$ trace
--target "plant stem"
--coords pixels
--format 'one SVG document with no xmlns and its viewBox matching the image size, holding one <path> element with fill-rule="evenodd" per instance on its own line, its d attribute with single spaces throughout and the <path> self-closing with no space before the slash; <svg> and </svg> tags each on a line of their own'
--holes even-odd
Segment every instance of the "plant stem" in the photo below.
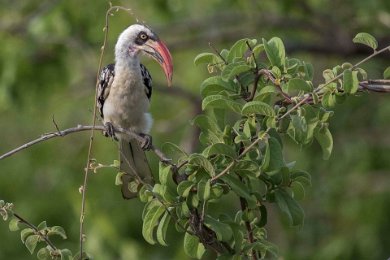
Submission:
<svg viewBox="0 0 390 260">
<path fill-rule="evenodd" d="M 378 51 L 374 51 L 374 53 L 360 61 L 354 65 L 352 67 L 350 70 L 356 69 L 357 67 L 374 57 L 388 50 L 390 51 L 390 45 Z M 284 114 L 280 117 L 277 119 L 280 120 L 284 118 L 288 115 L 294 111 L 300 106 L 304 103 L 310 98 L 310 94 L 307 94 L 305 97 L 289 110 Z M 322 85 L 317 87 L 314 91 L 314 92 L 318 92 L 326 86 L 332 83 L 341 78 L 344 74 L 344 72 Z"/>
<path fill-rule="evenodd" d="M 26 220 L 19 215 L 15 213 L 13 213 L 13 216 L 18 219 L 18 220 L 26 225 L 35 231 L 36 234 L 40 236 L 53 251 L 56 251 L 57 249 L 55 245 L 51 242 L 47 235 L 42 234 L 37 227 Z"/>
</svg>

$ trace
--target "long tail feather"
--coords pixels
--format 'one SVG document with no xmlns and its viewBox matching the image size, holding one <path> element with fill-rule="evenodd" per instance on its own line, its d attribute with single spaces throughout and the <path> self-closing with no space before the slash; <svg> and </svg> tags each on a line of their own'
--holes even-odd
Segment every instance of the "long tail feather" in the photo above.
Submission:
<svg viewBox="0 0 390 260">
<path fill-rule="evenodd" d="M 127 199 L 131 199 L 137 196 L 137 193 L 129 190 L 129 183 L 135 179 L 139 179 L 147 183 L 152 183 L 152 175 L 151 170 L 144 151 L 141 149 L 136 140 L 133 139 L 129 141 L 125 140 L 119 140 L 120 162 L 120 171 L 127 173 L 122 176 L 122 185 L 121 189 L 123 198 Z"/>
</svg>

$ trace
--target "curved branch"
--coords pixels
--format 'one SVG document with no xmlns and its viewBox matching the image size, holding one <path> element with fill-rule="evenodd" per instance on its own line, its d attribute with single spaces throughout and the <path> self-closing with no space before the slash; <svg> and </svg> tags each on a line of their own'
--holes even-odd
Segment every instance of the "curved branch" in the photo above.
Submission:
<svg viewBox="0 0 390 260">
<path fill-rule="evenodd" d="M 78 126 L 55 132 L 48 133 L 44 134 L 40 137 L 22 145 L 0 156 L 0 160 L 4 159 L 13 155 L 36 144 L 43 142 L 56 137 L 63 137 L 70 134 L 84 131 L 95 130 L 104 131 L 106 127 L 102 126 L 88 126 L 78 125 Z M 135 139 L 140 143 L 145 141 L 143 137 L 131 131 L 119 127 L 115 127 L 115 131 L 124 134 L 128 135 L 130 138 Z M 159 157 L 160 161 L 167 163 L 171 162 L 161 151 L 152 145 L 151 150 Z"/>
</svg>

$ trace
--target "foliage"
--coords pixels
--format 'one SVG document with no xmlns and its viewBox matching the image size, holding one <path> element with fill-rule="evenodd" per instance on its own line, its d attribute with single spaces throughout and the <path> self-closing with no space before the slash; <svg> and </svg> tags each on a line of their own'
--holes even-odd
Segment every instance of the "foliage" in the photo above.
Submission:
<svg viewBox="0 0 390 260">
<path fill-rule="evenodd" d="M 388 172 L 388 159 L 387 133 L 382 131 L 388 126 L 388 102 L 381 97 L 369 95 L 347 100 L 348 106 L 339 107 L 329 129 L 338 144 L 333 148 L 341 150 L 337 158 L 325 163 L 317 159 L 317 144 L 298 153 L 295 145 L 293 150 L 286 137 L 283 141 L 283 156 L 298 158 L 297 164 L 300 168 L 311 169 L 314 188 L 304 190 L 311 194 L 302 206 L 309 217 L 302 232 L 282 232 L 275 221 L 267 220 L 268 237 L 282 248 L 280 254 L 289 259 L 320 256 L 324 259 L 355 259 L 359 256 L 376 254 L 377 259 L 383 259 L 389 241 L 386 237 L 388 208 L 388 195 L 383 187 L 387 180 L 380 172 Z M 31 22 L 10 32 L 2 31 L 2 52 L 0 101 L 2 121 L 8 124 L 3 130 L 2 148 L 12 147 L 51 128 L 51 115 L 55 114 L 60 126 L 77 124 L 89 118 L 90 112 L 86 109 L 91 103 L 90 87 L 96 65 L 96 50 L 101 39 L 100 26 L 96 24 L 96 13 L 104 13 L 105 3 L 87 4 L 78 12 L 79 3 L 75 1 L 63 2 L 48 14 L 29 15 L 30 10 L 35 10 L 33 1 L 13 5 L 4 9 L 2 21 L 9 16 L 16 26 L 21 17 L 32 18 Z M 358 0 L 345 4 L 333 3 L 309 2 L 310 10 L 300 2 L 283 1 L 279 2 L 265 1 L 258 4 L 261 8 L 245 1 L 228 1 L 235 12 L 248 5 L 246 14 L 251 26 L 239 24 L 241 35 L 252 35 L 250 28 L 255 28 L 256 34 L 268 37 L 276 33 L 287 40 L 286 46 L 291 56 L 292 39 L 304 51 L 308 44 L 324 43 L 341 51 L 335 53 L 354 61 L 361 52 L 348 53 L 349 48 L 329 41 L 342 35 L 349 38 L 356 29 L 373 32 L 376 36 L 387 35 L 388 28 L 385 23 L 388 10 L 388 1 L 364 1 Z M 58 152 L 58 144 L 41 146 L 38 152 L 28 152 L 12 161 L 2 162 L 1 197 L 9 197 L 34 220 L 38 216 L 47 215 L 48 223 L 54 221 L 65 227 L 70 238 L 77 235 L 78 206 L 79 198 L 74 195 L 80 181 L 78 173 L 83 166 L 85 154 L 85 137 L 64 140 Z M 108 174 L 100 174 L 91 180 L 93 184 L 87 196 L 91 198 L 88 221 L 92 227 L 88 229 L 88 246 L 90 250 L 103 258 L 122 258 L 130 252 L 144 252 L 162 258 L 167 256 L 182 259 L 180 236 L 173 237 L 171 228 L 164 232 L 165 225 L 157 225 L 155 239 L 160 244 L 162 240 L 171 245 L 166 249 L 139 244 L 137 218 L 139 203 L 118 201 L 118 193 L 108 183 L 114 179 Z M 198 14 L 209 28 L 209 20 L 203 18 L 205 14 L 227 10 L 229 6 L 225 1 L 204 1 L 181 4 L 176 1 L 151 1 L 150 5 L 139 4 L 138 9 L 150 24 L 164 24 L 164 19 Z M 189 52 L 203 47 L 208 40 L 223 45 L 220 39 L 232 39 L 217 34 L 216 39 L 196 41 L 186 49 L 186 53 L 175 60 L 175 80 L 193 90 L 195 84 L 186 84 L 199 80 L 186 60 L 194 54 Z M 183 103 L 177 98 L 161 95 L 152 107 L 157 126 L 171 121 L 172 115 L 183 108 Z M 20 250 L 19 243 L 13 243 L 13 233 L 9 235 L 0 230 L 5 238 L 2 242 L 0 257 L 26 258 L 27 250 Z M 314 53 L 309 52 L 295 54 L 313 62 L 317 72 L 324 64 L 335 63 L 338 58 L 331 55 Z M 104 139 L 95 152 L 101 162 L 116 157 L 115 145 Z M 186 136 L 180 131 L 171 132 L 171 127 L 168 134 L 156 131 L 157 139 L 173 140 L 178 144 L 184 143 Z M 228 206 L 239 207 L 237 200 L 231 190 L 224 198 L 226 209 L 230 214 Z M 259 25 L 253 26 L 253 17 L 268 17 L 276 14 L 276 20 L 261 20 Z M 164 39 L 171 33 L 173 39 L 178 39 L 176 30 L 165 30 L 163 26 L 156 31 L 164 31 Z M 375 75 L 375 70 L 387 64 L 381 64 L 380 59 L 366 69 Z M 332 33 L 326 33 L 317 26 L 314 34 L 310 29 L 317 21 Z M 190 116 L 183 116 L 176 128 L 189 129 L 184 126 Z M 289 18 L 282 28 L 278 27 L 278 15 Z M 57 203 L 42 203 L 49 194 Z M 127 16 L 117 28 L 121 30 L 129 22 Z M 267 205 L 269 218 L 273 216 L 273 206 Z M 228 28 L 227 24 L 216 23 L 214 28 Z M 78 246 L 75 238 L 72 245 L 67 241 L 67 247 Z M 189 234 L 185 233 L 187 243 L 193 241 Z M 202 244 L 192 247 L 201 253 Z M 208 116 L 213 116 L 214 109 L 208 109 Z M 167 101 L 174 100 L 171 107 L 166 107 Z M 388 68 L 384 73 L 384 78 L 389 78 Z M 327 23 L 317 17 L 325 15 Z M 23 14 L 15 13 L 22 6 Z M 75 155 L 70 163 L 68 158 L 70 154 Z M 171 217 L 168 227 L 176 221 Z M 195 32 L 191 39 L 200 37 Z M 221 89 L 221 83 L 212 87 Z M 297 20 L 304 25 L 300 28 L 297 24 Z M 172 39 L 173 45 L 179 44 Z"/>
<path fill-rule="evenodd" d="M 240 39 L 229 50 L 225 49 L 220 52 L 199 54 L 194 61 L 196 65 L 204 63 L 214 75 L 204 81 L 201 86 L 203 115 L 198 115 L 192 122 L 202 130 L 199 138 L 204 147 L 200 153 L 187 154 L 173 144 L 169 144 L 172 157 L 177 158 L 178 169 L 175 165 L 160 163 L 159 174 L 159 183 L 152 187 L 143 187 L 140 192 L 140 200 L 146 203 L 143 214 L 143 233 L 145 240 L 152 244 L 159 243 L 166 246 L 165 236 L 166 228 L 171 218 L 175 221 L 177 232 L 186 232 L 184 241 L 185 253 L 194 258 L 201 258 L 206 248 L 214 250 L 222 260 L 227 256 L 242 259 L 249 257 L 255 259 L 278 255 L 276 246 L 268 241 L 266 229 L 268 208 L 276 204 L 291 226 L 302 226 L 304 221 L 304 211 L 297 201 L 304 197 L 305 189 L 311 182 L 311 175 L 295 167 L 295 162 L 287 162 L 283 155 L 284 138 L 288 137 L 301 146 L 307 146 L 316 140 L 322 148 L 324 159 L 328 159 L 333 149 L 333 139 L 329 127 L 329 119 L 333 113 L 330 109 L 337 103 L 341 103 L 348 97 L 357 93 L 360 81 L 366 80 L 368 74 L 358 66 L 346 63 L 324 71 L 324 83 L 314 87 L 313 78 L 313 66 L 299 59 L 286 57 L 284 45 L 280 38 L 275 37 L 267 41 L 263 38 L 260 44 L 254 39 Z M 211 204 L 220 203 L 230 193 L 237 199 L 237 205 L 233 205 L 233 214 L 217 214 L 211 210 Z M 366 44 L 375 50 L 377 46 L 373 37 L 366 33 L 360 33 L 354 38 L 355 42 Z"/>
</svg>

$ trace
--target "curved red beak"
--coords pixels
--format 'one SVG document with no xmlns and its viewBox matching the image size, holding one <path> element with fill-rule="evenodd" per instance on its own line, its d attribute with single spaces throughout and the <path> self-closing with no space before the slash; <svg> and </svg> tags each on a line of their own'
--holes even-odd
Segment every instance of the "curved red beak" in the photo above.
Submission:
<svg viewBox="0 0 390 260">
<path fill-rule="evenodd" d="M 169 51 L 167 47 L 162 41 L 158 40 L 153 44 L 154 50 L 155 48 L 156 53 L 152 54 L 153 58 L 155 58 L 157 62 L 161 65 L 163 69 L 167 79 L 168 85 L 170 87 L 172 83 L 173 65 L 171 53 Z"/>
</svg>

